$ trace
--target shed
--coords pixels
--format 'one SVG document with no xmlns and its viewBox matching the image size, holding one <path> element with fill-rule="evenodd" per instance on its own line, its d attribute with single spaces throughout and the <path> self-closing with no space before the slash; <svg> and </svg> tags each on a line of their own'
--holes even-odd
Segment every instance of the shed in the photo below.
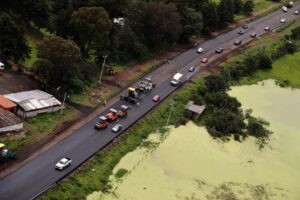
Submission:
<svg viewBox="0 0 300 200">
<path fill-rule="evenodd" d="M 17 105 L 13 102 L 1 95 L 0 96 L 0 107 L 2 107 L 2 108 L 7 110 L 11 110 L 11 111 L 15 109 Z"/>
<path fill-rule="evenodd" d="M 24 118 L 35 116 L 41 113 L 48 113 L 63 109 L 61 102 L 59 101 L 52 95 L 40 90 L 30 90 L 32 91 L 27 91 L 23 92 L 15 93 L 4 95 L 4 97 L 12 101 L 18 105 L 17 109 L 16 114 L 21 117 Z"/>
<path fill-rule="evenodd" d="M 23 121 L 21 119 L 11 112 L 4 109 L 0 108 L 0 133 L 11 131 L 15 131 L 19 130 L 23 128 Z"/>
<path fill-rule="evenodd" d="M 198 119 L 202 113 L 205 109 L 206 106 L 204 105 L 198 105 L 194 104 L 194 102 L 193 101 L 189 101 L 185 108 L 186 108 L 187 112 L 188 110 L 189 117 L 193 118 L 194 119 Z"/>
</svg>

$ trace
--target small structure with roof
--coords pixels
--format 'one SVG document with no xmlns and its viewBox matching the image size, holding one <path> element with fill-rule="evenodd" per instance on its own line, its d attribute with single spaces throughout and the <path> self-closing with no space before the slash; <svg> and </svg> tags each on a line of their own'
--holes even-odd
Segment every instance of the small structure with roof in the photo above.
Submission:
<svg viewBox="0 0 300 200">
<path fill-rule="evenodd" d="M 0 107 L 7 110 L 14 111 L 16 109 L 17 105 L 13 102 L 1 95 L 0 96 Z"/>
<path fill-rule="evenodd" d="M 15 131 L 20 130 L 23 128 L 23 121 L 21 119 L 11 112 L 4 109 L 0 108 L 0 133 L 11 131 Z"/>
<path fill-rule="evenodd" d="M 32 117 L 37 115 L 41 113 L 48 113 L 53 112 L 59 110 L 61 110 L 63 107 L 60 101 L 59 101 L 52 95 L 40 90 L 30 90 L 32 91 L 28 91 L 3 95 L 6 98 L 12 101 L 18 105 L 16 110 L 16 114 L 22 118 Z"/>
<path fill-rule="evenodd" d="M 193 101 L 189 101 L 185 108 L 187 108 L 185 109 L 189 112 L 187 112 L 190 118 L 191 117 L 193 119 L 198 119 L 202 113 L 205 109 L 206 106 L 204 105 L 198 105 L 194 104 L 194 102 Z"/>
</svg>

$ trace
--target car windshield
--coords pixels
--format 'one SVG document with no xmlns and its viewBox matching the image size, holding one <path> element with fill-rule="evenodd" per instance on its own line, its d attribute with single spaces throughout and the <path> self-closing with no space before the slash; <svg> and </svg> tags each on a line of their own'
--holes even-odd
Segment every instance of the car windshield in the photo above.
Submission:
<svg viewBox="0 0 300 200">
<path fill-rule="evenodd" d="M 62 160 L 57 163 L 64 165 L 62 164 L 65 164 L 65 161 Z"/>
</svg>

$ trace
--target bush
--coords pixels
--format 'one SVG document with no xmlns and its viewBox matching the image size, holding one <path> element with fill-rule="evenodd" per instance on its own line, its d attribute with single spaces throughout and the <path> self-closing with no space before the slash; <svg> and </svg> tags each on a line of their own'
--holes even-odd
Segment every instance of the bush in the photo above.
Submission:
<svg viewBox="0 0 300 200">
<path fill-rule="evenodd" d="M 267 53 L 263 53 L 259 55 L 259 67 L 262 69 L 271 69 L 272 67 L 272 62 L 271 58 L 267 55 L 265 54 Z"/>
</svg>

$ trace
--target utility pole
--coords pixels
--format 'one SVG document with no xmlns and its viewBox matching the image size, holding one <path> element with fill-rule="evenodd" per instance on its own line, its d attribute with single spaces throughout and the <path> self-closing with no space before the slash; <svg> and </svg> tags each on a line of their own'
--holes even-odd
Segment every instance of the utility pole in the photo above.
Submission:
<svg viewBox="0 0 300 200">
<path fill-rule="evenodd" d="M 63 110 L 64 108 L 65 102 L 67 95 L 67 93 L 65 91 L 64 95 L 62 107 L 60 115 L 61 114 L 62 115 L 63 114 Z"/>
<path fill-rule="evenodd" d="M 99 87 L 101 83 L 101 80 L 103 72 L 105 65 L 106 57 L 107 59 L 108 55 L 104 55 L 103 58 L 104 58 L 101 71 L 99 77 Z"/>
<path fill-rule="evenodd" d="M 167 123 L 166 126 L 170 125 L 169 124 L 169 122 L 171 115 L 174 104 L 172 101 L 169 115 L 167 119 Z"/>
</svg>

